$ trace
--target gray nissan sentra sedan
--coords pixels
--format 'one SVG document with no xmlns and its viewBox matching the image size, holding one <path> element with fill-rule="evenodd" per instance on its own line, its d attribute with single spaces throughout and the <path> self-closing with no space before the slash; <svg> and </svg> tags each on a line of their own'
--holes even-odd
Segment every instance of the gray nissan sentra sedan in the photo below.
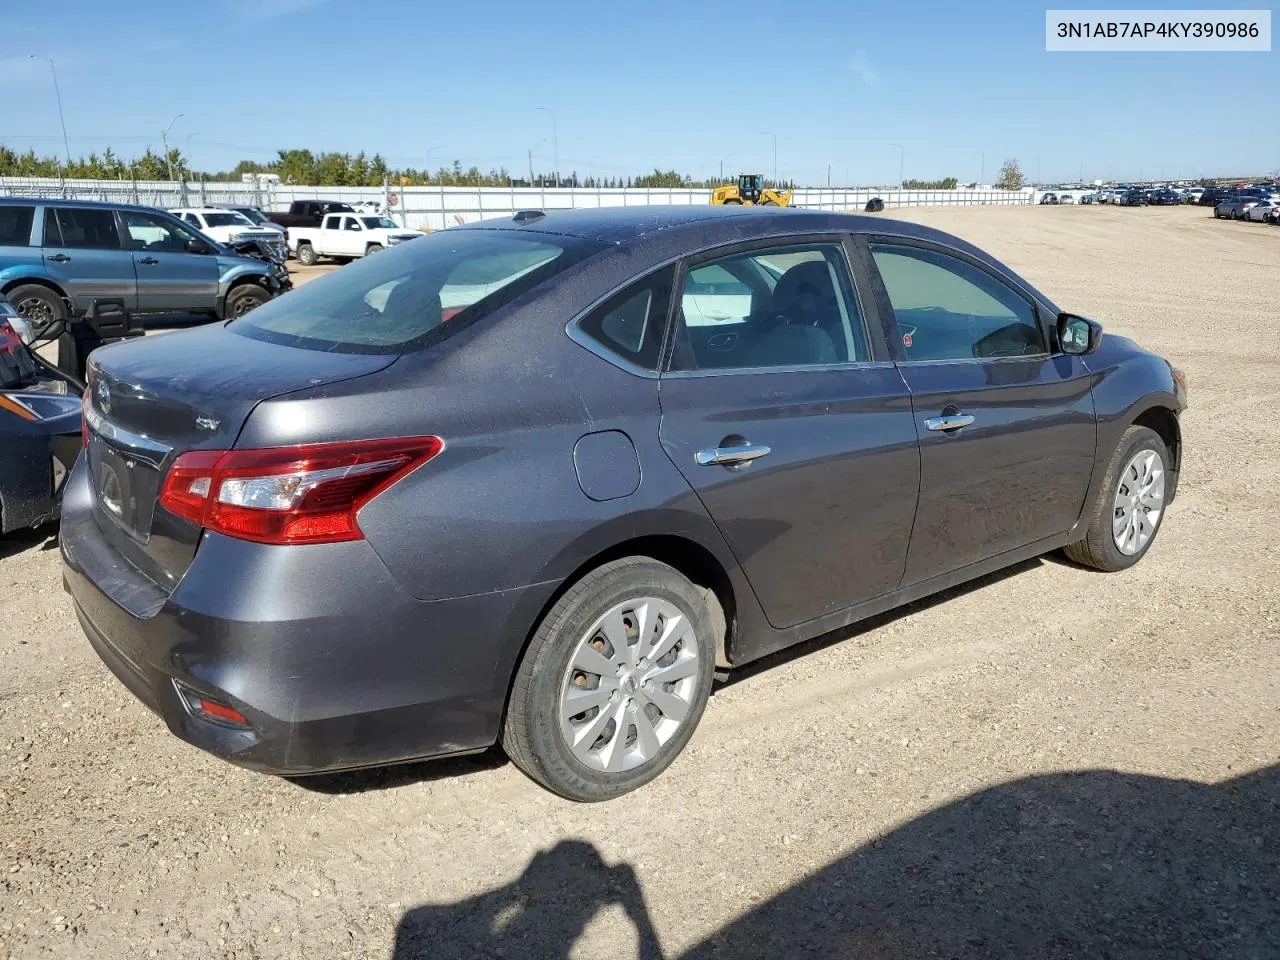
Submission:
<svg viewBox="0 0 1280 960">
<path fill-rule="evenodd" d="M 1075 561 L 1110 572 L 1135 564 L 1150 547 L 1178 484 L 1185 380 L 1168 362 L 1067 312 L 982 251 L 937 230 L 878 218 L 706 206 L 523 214 L 423 237 L 319 279 L 234 321 L 102 349 L 91 356 L 85 400 L 86 446 L 64 492 L 61 541 L 67 586 L 88 639 L 113 672 L 182 738 L 243 766 L 281 774 L 304 774 L 481 750 L 497 741 L 534 780 L 571 799 L 600 800 L 634 789 L 663 771 L 693 735 L 717 672 L 1058 547 Z"/>
</svg>

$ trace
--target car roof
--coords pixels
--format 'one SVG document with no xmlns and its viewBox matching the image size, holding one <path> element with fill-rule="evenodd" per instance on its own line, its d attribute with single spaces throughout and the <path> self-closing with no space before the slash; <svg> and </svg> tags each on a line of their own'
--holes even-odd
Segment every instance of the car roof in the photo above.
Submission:
<svg viewBox="0 0 1280 960">
<path fill-rule="evenodd" d="M 170 212 L 199 213 L 224 212 L 234 212 L 232 208 L 222 207 L 182 207 L 178 208 L 169 208 Z"/>
<path fill-rule="evenodd" d="M 53 197 L 0 197 L 0 205 L 5 206 L 17 205 L 22 206 L 55 206 L 65 208 L 101 209 L 116 210 L 133 210 L 150 213 L 161 212 L 168 212 L 163 208 L 144 205 L 112 202 L 64 199 Z"/>
</svg>

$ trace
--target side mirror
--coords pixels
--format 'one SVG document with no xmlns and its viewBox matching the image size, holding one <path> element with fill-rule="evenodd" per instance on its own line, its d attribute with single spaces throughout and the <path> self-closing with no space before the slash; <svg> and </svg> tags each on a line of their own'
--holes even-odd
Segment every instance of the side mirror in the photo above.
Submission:
<svg viewBox="0 0 1280 960">
<path fill-rule="evenodd" d="M 186 241 L 185 248 L 187 252 L 195 254 L 204 254 L 209 253 L 211 248 L 206 244 L 195 238 L 191 238 Z"/>
<path fill-rule="evenodd" d="M 1097 350 L 1103 333 L 1103 327 L 1095 321 L 1068 313 L 1059 314 L 1057 322 L 1057 338 L 1061 351 L 1068 355 L 1080 355 L 1091 354 Z"/>
</svg>

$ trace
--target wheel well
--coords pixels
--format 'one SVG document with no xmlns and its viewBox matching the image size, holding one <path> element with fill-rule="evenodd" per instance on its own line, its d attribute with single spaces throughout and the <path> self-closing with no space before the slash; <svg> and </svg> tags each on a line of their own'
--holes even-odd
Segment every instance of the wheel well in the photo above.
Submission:
<svg viewBox="0 0 1280 960">
<path fill-rule="evenodd" d="M 1135 419 L 1134 424 L 1152 429 L 1158 434 L 1171 454 L 1175 471 L 1180 470 L 1181 458 L 1181 442 L 1179 421 L 1173 411 L 1165 407 L 1156 406 L 1146 410 Z"/>
<path fill-rule="evenodd" d="M 547 601 L 530 627 L 525 642 L 526 647 L 541 621 L 562 595 L 589 572 L 610 561 L 629 556 L 645 556 L 671 566 L 709 594 L 709 607 L 717 633 L 717 665 L 727 667 L 729 663 L 727 655 L 736 625 L 736 601 L 732 585 L 724 568 L 711 552 L 695 542 L 682 537 L 669 535 L 652 535 L 624 541 L 589 558 L 570 574 Z"/>
<path fill-rule="evenodd" d="M 70 303 L 69 299 L 63 291 L 53 283 L 44 279 L 32 277 L 33 278 L 23 278 L 17 279 L 5 285 L 0 292 L 7 295 L 9 292 L 19 286 L 30 285 L 40 286 L 48 289 L 62 299 L 70 308 Z"/>
</svg>

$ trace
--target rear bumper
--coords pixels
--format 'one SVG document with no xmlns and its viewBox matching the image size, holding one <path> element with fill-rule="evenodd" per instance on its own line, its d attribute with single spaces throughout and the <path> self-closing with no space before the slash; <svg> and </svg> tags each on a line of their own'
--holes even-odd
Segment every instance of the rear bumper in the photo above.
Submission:
<svg viewBox="0 0 1280 960">
<path fill-rule="evenodd" d="M 356 768 L 485 749 L 495 741 L 511 673 L 527 628 L 514 626 L 546 602 L 542 587 L 433 602 L 413 600 L 395 582 L 365 542 L 282 549 L 207 535 L 182 581 L 168 597 L 125 562 L 103 538 L 94 516 L 84 469 L 76 465 L 63 503 L 62 546 L 65 585 L 89 642 L 115 676 L 182 739 L 238 765 L 270 773 L 292 775 Z M 176 684 L 234 708 L 250 720 L 248 729 L 214 722 L 192 712 Z"/>
</svg>

